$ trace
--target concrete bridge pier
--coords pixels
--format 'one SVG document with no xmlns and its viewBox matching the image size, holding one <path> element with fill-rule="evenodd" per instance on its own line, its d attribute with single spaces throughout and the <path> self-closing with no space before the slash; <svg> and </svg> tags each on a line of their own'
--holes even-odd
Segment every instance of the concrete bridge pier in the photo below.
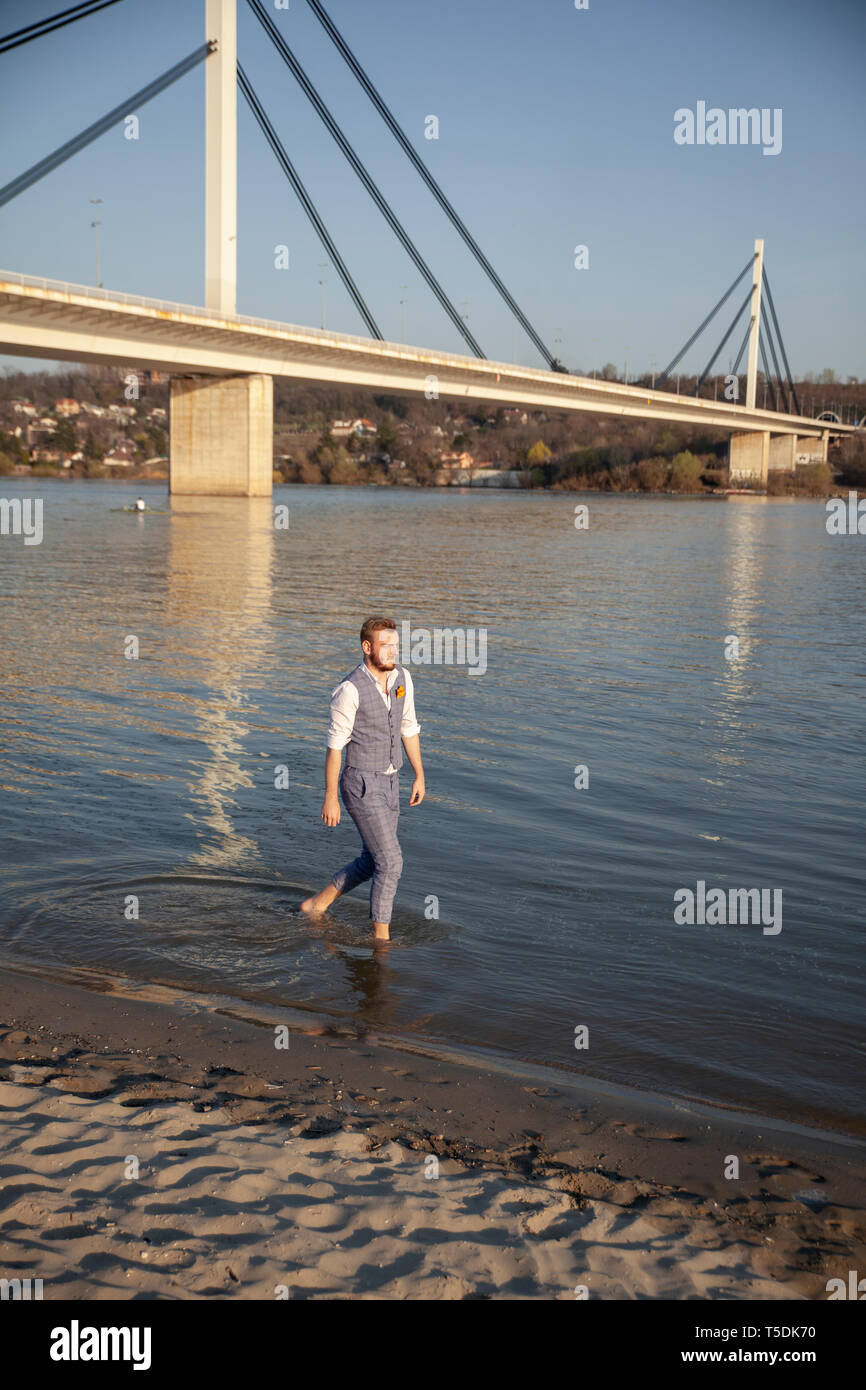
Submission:
<svg viewBox="0 0 866 1390">
<path fill-rule="evenodd" d="M 762 487 L 766 486 L 768 471 L 795 471 L 799 463 L 827 463 L 829 431 L 823 431 L 821 438 L 799 436 L 795 433 L 788 432 L 771 437 L 769 432 L 758 432 L 732 434 L 729 443 L 729 461 L 731 484 L 748 483 Z"/>
<path fill-rule="evenodd" d="M 793 472 L 796 468 L 796 459 L 798 451 L 798 440 L 796 434 L 785 434 L 771 438 L 769 454 L 769 468 L 775 471 L 782 471 Z"/>
<path fill-rule="evenodd" d="M 820 438 L 799 436 L 794 433 L 788 433 L 771 438 L 769 464 L 770 470 L 781 470 L 792 472 L 801 464 L 827 464 L 829 436 L 827 432 L 823 432 Z"/>
<path fill-rule="evenodd" d="M 770 431 L 752 431 L 732 434 L 729 441 L 728 459 L 731 485 L 751 484 L 765 488 L 769 469 L 770 447 Z"/>
<path fill-rule="evenodd" d="M 273 475 L 273 378 L 267 374 L 231 377 L 195 376 L 172 376 L 170 399 L 170 493 L 181 495 L 242 496 L 271 496 Z"/>
</svg>

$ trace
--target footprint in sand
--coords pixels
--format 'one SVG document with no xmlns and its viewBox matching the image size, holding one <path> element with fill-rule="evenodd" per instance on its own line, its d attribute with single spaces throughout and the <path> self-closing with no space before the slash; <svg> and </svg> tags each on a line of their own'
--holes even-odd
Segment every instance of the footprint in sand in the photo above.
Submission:
<svg viewBox="0 0 866 1390">
<path fill-rule="evenodd" d="M 611 1127 L 619 1131 L 637 1138 L 673 1142 L 682 1142 L 686 1141 L 686 1136 L 675 1131 L 663 1130 L 635 1122 L 611 1121 Z"/>
</svg>

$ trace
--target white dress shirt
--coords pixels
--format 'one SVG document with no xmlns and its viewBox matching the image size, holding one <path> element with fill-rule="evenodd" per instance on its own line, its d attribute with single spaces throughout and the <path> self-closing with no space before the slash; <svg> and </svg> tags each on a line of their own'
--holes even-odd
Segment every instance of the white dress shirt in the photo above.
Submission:
<svg viewBox="0 0 866 1390">
<path fill-rule="evenodd" d="M 327 743 L 328 748 L 341 749 L 349 742 L 352 734 L 360 697 L 356 686 L 350 680 L 343 680 L 332 692 L 330 706 L 330 720 Z M 401 739 L 419 733 L 420 727 L 415 714 L 413 681 L 408 670 L 404 666 L 405 692 L 400 733 Z M 390 705 L 390 692 L 397 677 L 397 669 L 387 674 L 387 695 L 364 661 L 358 665 L 374 683 L 386 707 Z M 396 770 L 391 762 L 386 772 L 393 774 Z"/>
</svg>

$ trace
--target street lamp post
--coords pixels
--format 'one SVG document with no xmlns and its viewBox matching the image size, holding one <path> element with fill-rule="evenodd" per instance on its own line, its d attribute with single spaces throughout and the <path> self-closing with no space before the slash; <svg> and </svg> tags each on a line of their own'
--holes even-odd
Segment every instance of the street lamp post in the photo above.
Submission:
<svg viewBox="0 0 866 1390">
<path fill-rule="evenodd" d="M 95 230 L 96 244 L 96 283 L 98 288 L 102 288 L 100 261 L 100 247 L 99 228 L 101 224 L 100 220 L 96 219 L 91 221 L 91 227 Z M 102 204 L 103 200 L 100 198 L 91 198 L 90 203 L 95 206 Z"/>
<path fill-rule="evenodd" d="M 324 274 L 319 282 L 322 289 L 322 322 L 321 324 L 322 330 L 326 330 L 326 293 L 327 281 Z M 323 263 L 319 263 L 320 269 L 324 271 L 329 267 L 329 261 Z"/>
</svg>

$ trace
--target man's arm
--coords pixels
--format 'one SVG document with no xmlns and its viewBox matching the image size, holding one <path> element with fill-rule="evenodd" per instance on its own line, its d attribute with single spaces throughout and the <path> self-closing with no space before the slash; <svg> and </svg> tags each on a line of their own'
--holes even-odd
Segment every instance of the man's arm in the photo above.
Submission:
<svg viewBox="0 0 866 1390">
<path fill-rule="evenodd" d="M 410 807 L 419 804 L 424 798 L 426 787 L 420 749 L 420 738 L 418 734 L 404 736 L 402 742 L 408 759 L 415 773 L 415 777 L 410 800 Z"/>
<path fill-rule="evenodd" d="M 321 818 L 327 826 L 337 826 L 341 818 L 338 789 L 343 749 L 350 740 L 358 705 L 358 696 L 356 687 L 345 680 L 332 691 L 330 707 L 330 717 L 325 764 L 325 792 Z"/>
<path fill-rule="evenodd" d="M 410 799 L 410 806 L 420 804 L 425 794 L 425 780 L 420 751 L 420 725 L 417 720 L 414 699 L 414 683 L 408 670 L 403 668 L 405 680 L 405 692 L 401 728 L 402 743 L 409 761 L 415 773 L 415 778 Z"/>
<path fill-rule="evenodd" d="M 325 824 L 329 826 L 337 826 L 340 822 L 341 814 L 339 802 L 338 787 L 340 773 L 342 762 L 342 749 L 329 747 L 326 752 L 325 767 L 325 793 L 321 816 Z"/>
</svg>

